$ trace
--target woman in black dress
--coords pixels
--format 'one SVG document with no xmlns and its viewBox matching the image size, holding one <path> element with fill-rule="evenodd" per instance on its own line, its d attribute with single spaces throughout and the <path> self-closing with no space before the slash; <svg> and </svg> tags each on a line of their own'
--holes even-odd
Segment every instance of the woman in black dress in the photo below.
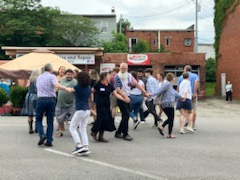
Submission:
<svg viewBox="0 0 240 180">
<path fill-rule="evenodd" d="M 96 95 L 96 104 L 97 116 L 96 121 L 95 121 L 91 130 L 92 131 L 91 136 L 92 136 L 94 140 L 102 142 L 109 142 L 103 138 L 104 132 L 104 131 L 108 131 L 112 132 L 112 131 L 116 130 L 114 123 L 114 120 L 111 114 L 110 107 L 110 95 L 111 93 L 119 99 L 128 103 L 130 102 L 130 99 L 124 93 L 118 94 L 115 90 L 113 86 L 109 83 L 110 81 L 110 76 L 107 72 L 103 72 L 100 76 L 100 81 L 97 82 L 92 89 L 93 94 L 95 91 Z M 97 135 L 99 131 L 99 135 L 97 139 L 97 136 Z"/>
</svg>

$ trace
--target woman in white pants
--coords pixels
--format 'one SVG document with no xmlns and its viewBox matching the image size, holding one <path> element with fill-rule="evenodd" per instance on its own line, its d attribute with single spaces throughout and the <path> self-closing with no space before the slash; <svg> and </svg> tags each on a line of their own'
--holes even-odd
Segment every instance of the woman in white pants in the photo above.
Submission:
<svg viewBox="0 0 240 180">
<path fill-rule="evenodd" d="M 68 88 L 68 92 L 74 92 L 75 96 L 75 99 L 76 111 L 72 118 L 69 129 L 73 139 L 76 145 L 76 147 L 74 151 L 72 151 L 72 154 L 85 155 L 90 153 L 89 148 L 88 149 L 89 144 L 87 132 L 87 127 L 88 117 L 90 116 L 89 99 L 91 94 L 90 79 L 89 74 L 85 72 L 81 72 L 77 75 L 77 79 L 78 83 L 74 88 Z M 80 137 L 78 133 L 77 129 L 79 126 L 79 128 Z"/>
</svg>

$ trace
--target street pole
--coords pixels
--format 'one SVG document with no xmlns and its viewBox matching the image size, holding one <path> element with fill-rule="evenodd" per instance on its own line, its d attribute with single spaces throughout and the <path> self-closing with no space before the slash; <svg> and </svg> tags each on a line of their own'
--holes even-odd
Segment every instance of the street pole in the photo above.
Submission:
<svg viewBox="0 0 240 180">
<path fill-rule="evenodd" d="M 122 33 L 122 13 L 120 16 L 120 27 L 119 32 Z"/>
<path fill-rule="evenodd" d="M 199 12 L 198 0 L 196 0 L 196 5 L 195 20 L 195 53 L 199 52 L 198 51 L 198 10 Z"/>
</svg>

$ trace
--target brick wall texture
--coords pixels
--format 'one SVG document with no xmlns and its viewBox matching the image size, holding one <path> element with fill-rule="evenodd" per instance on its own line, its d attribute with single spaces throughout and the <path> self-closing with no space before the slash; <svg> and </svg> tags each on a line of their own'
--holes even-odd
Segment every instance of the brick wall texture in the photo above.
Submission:
<svg viewBox="0 0 240 180">
<path fill-rule="evenodd" d="M 238 5 L 233 13 L 230 13 L 226 19 L 221 37 L 220 42 L 219 49 L 220 57 L 218 60 L 217 70 L 216 85 L 216 92 L 219 96 L 221 92 L 221 73 L 226 73 L 226 81 L 230 80 L 233 86 L 233 98 L 238 99 L 240 99 L 240 55 L 239 51 L 240 47 L 240 25 L 239 21 L 240 13 L 240 5 Z"/>
<path fill-rule="evenodd" d="M 165 66 L 178 66 L 180 65 L 184 66 L 188 64 L 194 66 L 199 66 L 200 84 L 201 90 L 205 91 L 206 72 L 205 53 L 146 53 L 150 55 L 150 64 L 148 65 L 151 65 L 154 71 L 154 75 L 159 72 L 164 72 Z M 119 64 L 123 62 L 127 63 L 127 53 L 105 53 L 103 58 L 103 62 L 106 63 L 114 63 L 117 65 L 121 65 Z M 141 66 L 138 67 L 141 68 Z"/>
<path fill-rule="evenodd" d="M 160 44 L 165 47 L 163 48 L 167 51 L 176 52 L 193 52 L 194 48 L 194 33 L 192 30 L 186 31 L 165 31 L 161 30 L 160 33 Z M 135 38 L 140 39 L 145 41 L 150 45 L 150 49 L 153 50 L 158 49 L 158 32 L 157 30 L 149 31 L 143 31 L 137 30 L 139 31 L 134 31 L 128 30 L 127 32 L 126 30 L 126 35 L 127 39 L 131 38 Z M 190 46 L 185 46 L 184 44 L 184 40 L 185 38 L 190 39 L 192 41 Z M 170 40 L 170 44 L 168 45 L 166 45 L 166 39 L 169 38 Z M 156 45 L 154 46 L 152 42 L 153 39 L 157 40 L 156 41 Z"/>
</svg>

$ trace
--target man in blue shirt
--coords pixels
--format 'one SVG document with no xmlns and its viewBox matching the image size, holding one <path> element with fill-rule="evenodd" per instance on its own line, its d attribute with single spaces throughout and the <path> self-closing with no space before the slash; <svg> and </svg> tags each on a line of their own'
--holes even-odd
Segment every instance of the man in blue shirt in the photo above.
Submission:
<svg viewBox="0 0 240 180">
<path fill-rule="evenodd" d="M 146 88 L 146 89 L 148 93 L 153 94 L 158 87 L 158 81 L 152 76 L 153 72 L 153 69 L 149 68 L 148 67 L 145 71 L 145 77 L 147 77 Z M 147 99 L 147 101 L 148 113 L 143 114 L 146 116 L 150 113 L 154 116 L 154 126 L 157 127 L 158 127 L 158 122 L 162 121 L 161 120 L 157 114 L 156 111 L 154 101 L 154 97 L 151 97 Z"/>
<path fill-rule="evenodd" d="M 186 65 L 184 68 L 184 72 L 188 72 L 189 76 L 189 80 L 191 84 L 192 96 L 193 96 L 192 99 L 193 116 L 192 125 L 194 130 L 196 130 L 196 125 L 195 127 L 196 119 L 196 113 L 197 94 L 199 87 L 199 78 L 197 74 L 190 72 L 192 71 L 192 67 L 190 65 Z M 179 86 L 183 79 L 183 76 L 181 75 L 178 80 L 178 89 L 179 87 Z"/>
</svg>

